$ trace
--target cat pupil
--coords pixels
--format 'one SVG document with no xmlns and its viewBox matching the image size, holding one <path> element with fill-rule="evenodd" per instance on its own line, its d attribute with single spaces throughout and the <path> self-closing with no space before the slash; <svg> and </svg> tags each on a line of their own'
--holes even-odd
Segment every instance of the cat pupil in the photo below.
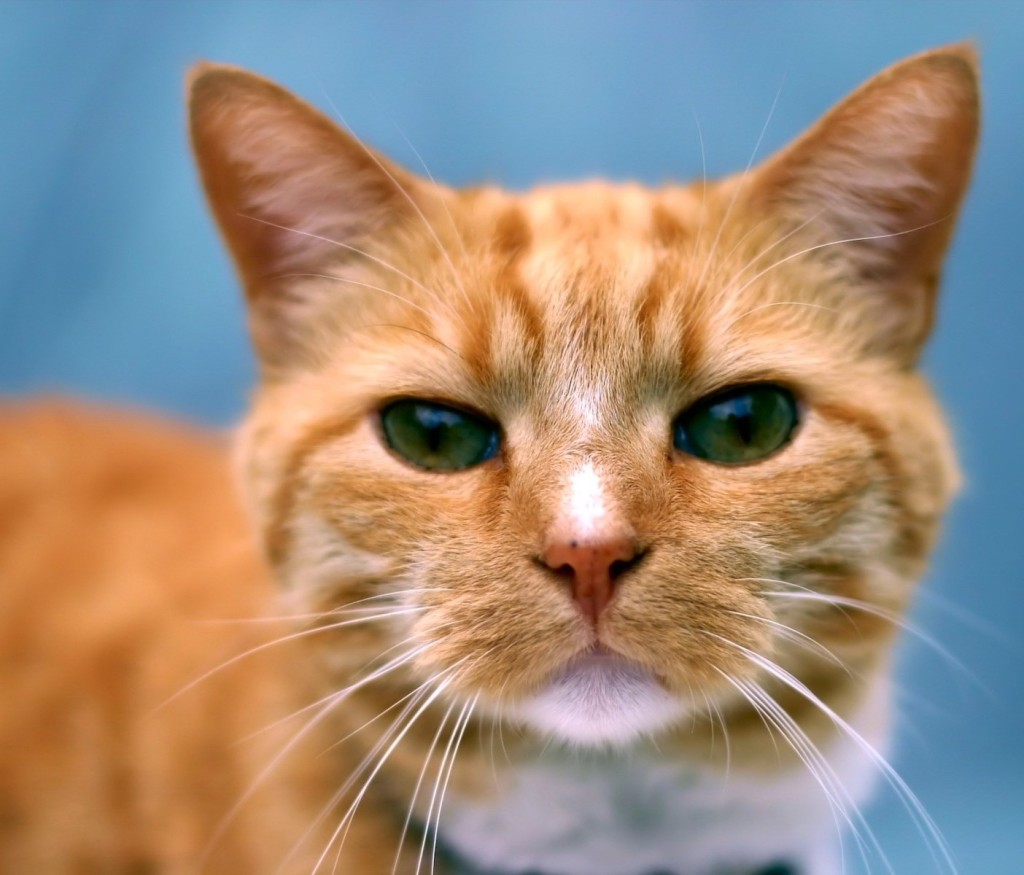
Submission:
<svg viewBox="0 0 1024 875">
<path fill-rule="evenodd" d="M 437 453 L 443 442 L 446 429 L 442 423 L 427 423 L 425 434 L 425 441 L 430 452 Z"/>
<path fill-rule="evenodd" d="M 754 431 L 754 420 L 750 413 L 746 411 L 740 414 L 732 413 L 729 414 L 729 421 L 735 432 L 743 443 L 749 447 L 753 441 Z"/>
</svg>

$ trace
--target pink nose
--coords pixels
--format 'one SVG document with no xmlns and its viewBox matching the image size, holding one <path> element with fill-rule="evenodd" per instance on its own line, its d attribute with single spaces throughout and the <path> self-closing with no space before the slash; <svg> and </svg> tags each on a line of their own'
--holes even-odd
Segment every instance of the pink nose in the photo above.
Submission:
<svg viewBox="0 0 1024 875">
<path fill-rule="evenodd" d="M 623 535 L 594 540 L 557 539 L 550 543 L 541 556 L 542 561 L 554 571 L 570 579 L 573 597 L 584 616 L 596 627 L 600 615 L 605 609 L 612 598 L 615 582 L 620 574 L 634 564 L 640 551 L 635 537 Z"/>
</svg>

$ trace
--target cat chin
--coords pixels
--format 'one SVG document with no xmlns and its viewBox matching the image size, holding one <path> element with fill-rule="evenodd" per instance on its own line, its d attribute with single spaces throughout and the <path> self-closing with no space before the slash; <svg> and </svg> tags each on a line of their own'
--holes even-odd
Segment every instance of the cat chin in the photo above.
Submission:
<svg viewBox="0 0 1024 875">
<path fill-rule="evenodd" d="M 679 721 L 691 711 L 686 703 L 666 690 L 649 670 L 630 660 L 605 652 L 591 652 L 576 658 L 554 676 L 537 692 L 517 704 L 512 714 L 522 722 L 546 735 L 575 746 L 592 747 L 624 746 L 664 729 Z"/>
</svg>

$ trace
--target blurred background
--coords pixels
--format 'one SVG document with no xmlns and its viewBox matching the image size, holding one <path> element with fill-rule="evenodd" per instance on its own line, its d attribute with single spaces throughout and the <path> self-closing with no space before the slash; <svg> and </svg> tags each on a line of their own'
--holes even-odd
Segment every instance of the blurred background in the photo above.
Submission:
<svg viewBox="0 0 1024 875">
<path fill-rule="evenodd" d="M 1024 541 L 1024 404 L 1022 394 L 1024 137 L 1024 2 L 550 2 L 289 2 L 213 0 L 0 0 L 0 394 L 61 393 L 148 408 L 222 428 L 243 411 L 254 373 L 235 279 L 207 216 L 189 159 L 183 121 L 182 78 L 189 64 L 201 57 L 245 66 L 272 77 L 324 108 L 333 102 L 361 137 L 413 168 L 455 185 L 487 180 L 521 188 L 540 181 L 600 175 L 652 183 L 701 175 L 701 131 L 710 175 L 744 168 L 777 97 L 758 158 L 782 145 L 861 81 L 899 58 L 944 43 L 973 37 L 983 52 L 985 104 L 984 133 L 976 178 L 948 264 L 940 320 L 927 362 L 958 433 L 967 480 L 913 621 L 950 656 L 918 640 L 907 640 L 900 656 L 901 722 L 894 756 L 899 769 L 946 834 L 963 875 L 1020 875 L 1024 870 L 1024 575 L 1018 551 Z M 892 796 L 883 796 L 869 817 L 897 875 L 938 871 L 912 821 Z"/>
</svg>

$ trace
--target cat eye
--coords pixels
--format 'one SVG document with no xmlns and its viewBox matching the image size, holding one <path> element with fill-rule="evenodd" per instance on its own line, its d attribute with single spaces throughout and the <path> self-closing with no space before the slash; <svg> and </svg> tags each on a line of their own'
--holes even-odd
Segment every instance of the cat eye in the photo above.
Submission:
<svg viewBox="0 0 1024 875">
<path fill-rule="evenodd" d="M 381 410 L 380 420 L 385 440 L 392 450 L 407 461 L 418 467 L 434 471 L 458 471 L 475 466 L 495 456 L 500 448 L 499 426 L 483 417 L 439 403 L 415 399 L 403 399 L 393 402 Z"/>
<path fill-rule="evenodd" d="M 781 386 L 764 383 L 732 388 L 703 399 L 682 413 L 673 425 L 673 438 L 675 447 L 685 453 L 720 464 L 741 464 L 760 460 L 780 449 L 790 441 L 799 419 L 797 402 L 792 393 Z"/>
</svg>

